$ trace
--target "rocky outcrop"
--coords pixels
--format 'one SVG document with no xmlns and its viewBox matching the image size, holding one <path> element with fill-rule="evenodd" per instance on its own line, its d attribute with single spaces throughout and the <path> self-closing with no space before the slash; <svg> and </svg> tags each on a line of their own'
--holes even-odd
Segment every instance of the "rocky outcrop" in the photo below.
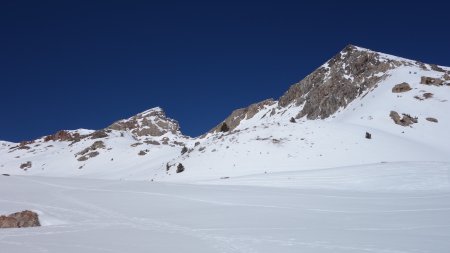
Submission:
<svg viewBox="0 0 450 253">
<path fill-rule="evenodd" d="M 90 158 L 95 157 L 99 155 L 98 149 L 104 149 L 105 147 L 105 145 L 103 141 L 95 141 L 92 145 L 75 154 L 75 157 L 79 157 L 76 159 L 79 161 L 85 161 L 89 159 Z"/>
<path fill-rule="evenodd" d="M 212 129 L 210 132 L 225 132 L 233 130 L 239 125 L 242 120 L 246 119 L 250 119 L 260 111 L 267 106 L 273 105 L 277 102 L 272 99 L 268 99 L 261 102 L 253 104 L 245 108 L 238 109 L 233 111 L 231 115 L 228 117 L 222 122 Z M 226 127 L 226 131 L 221 131 L 224 130 L 224 124 Z"/>
<path fill-rule="evenodd" d="M 421 84 L 430 85 L 440 86 L 443 85 L 444 81 L 444 80 L 437 78 L 422 76 L 421 78 L 421 82 L 420 82 Z"/>
<path fill-rule="evenodd" d="M 73 133 L 73 134 L 65 130 L 60 130 L 62 131 L 59 131 L 54 134 L 44 137 L 44 141 L 46 142 L 53 141 L 67 141 L 76 142 L 81 140 L 81 135 L 78 133 Z"/>
<path fill-rule="evenodd" d="M 324 119 L 336 112 L 339 108 L 344 107 L 365 91 L 374 86 L 384 78 L 384 75 L 387 71 L 405 63 L 381 57 L 378 53 L 349 45 L 325 64 L 316 70 L 298 83 L 291 86 L 287 92 L 279 99 L 279 106 L 286 107 L 293 103 L 297 106 L 304 104 L 303 108 L 298 112 L 297 119 L 305 116 L 309 119 Z"/>
<path fill-rule="evenodd" d="M 104 138 L 108 137 L 108 136 L 107 132 L 111 132 L 111 130 L 98 130 L 89 135 L 92 138 L 90 139 L 95 139 Z"/>
<path fill-rule="evenodd" d="M 32 167 L 32 162 L 30 161 L 25 162 L 27 163 L 23 163 L 20 165 L 20 169 L 26 170 Z"/>
<path fill-rule="evenodd" d="M 37 213 L 27 210 L 24 211 L 15 213 L 14 213 L 7 216 L 0 216 L 0 228 L 14 228 L 31 227 L 35 227 L 40 226 L 40 223 L 39 218 Z"/>
<path fill-rule="evenodd" d="M 407 114 L 403 114 L 403 117 L 402 117 L 395 111 L 391 111 L 389 115 L 396 125 L 397 124 L 403 126 L 409 126 L 415 123 L 418 123 L 418 121 L 417 117 L 413 117 Z"/>
<path fill-rule="evenodd" d="M 411 88 L 409 84 L 405 82 L 398 84 L 393 87 L 392 90 L 393 93 L 399 93 L 406 92 L 410 90 L 411 90 Z"/>
<path fill-rule="evenodd" d="M 128 119 L 118 121 L 106 128 L 109 130 L 126 131 L 130 131 L 134 135 L 139 137 L 142 136 L 161 136 L 169 132 L 175 134 L 179 133 L 180 128 L 178 122 L 174 120 L 167 117 L 164 112 L 161 108 L 154 108 L 138 114 Z"/>
</svg>

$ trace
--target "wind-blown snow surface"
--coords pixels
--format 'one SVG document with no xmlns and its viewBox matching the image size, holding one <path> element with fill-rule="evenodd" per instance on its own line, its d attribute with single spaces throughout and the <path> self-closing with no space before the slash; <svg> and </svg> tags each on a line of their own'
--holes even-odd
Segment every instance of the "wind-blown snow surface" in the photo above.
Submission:
<svg viewBox="0 0 450 253">
<path fill-rule="evenodd" d="M 25 176 L 0 176 L 0 213 L 8 213 L 24 209 L 32 209 L 39 213 L 43 227 L 33 228 L 0 230 L 0 247 L 3 252 L 167 252 L 278 252 L 431 252 L 447 252 L 450 247 L 450 167 L 448 163 L 408 163 L 386 164 L 283 173 L 264 174 L 213 181 L 204 181 L 199 184 L 177 184 L 134 181 L 104 180 Z"/>
</svg>

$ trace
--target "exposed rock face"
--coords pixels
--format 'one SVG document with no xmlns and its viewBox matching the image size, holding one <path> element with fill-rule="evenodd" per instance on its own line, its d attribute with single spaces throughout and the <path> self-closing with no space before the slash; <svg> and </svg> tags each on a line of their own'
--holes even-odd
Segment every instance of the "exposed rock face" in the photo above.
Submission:
<svg viewBox="0 0 450 253">
<path fill-rule="evenodd" d="M 390 113 L 390 117 L 393 119 L 394 123 L 403 126 L 409 126 L 413 124 L 418 122 L 417 118 L 411 117 L 411 116 L 407 114 L 403 114 L 403 117 L 402 117 L 396 112 L 395 111 L 391 111 Z"/>
<path fill-rule="evenodd" d="M 309 119 L 323 119 L 328 117 L 337 111 L 340 107 L 344 107 L 369 88 L 374 87 L 376 83 L 383 79 L 385 72 L 403 63 L 392 60 L 382 58 L 378 53 L 363 49 L 358 48 L 352 45 L 349 45 L 325 64 L 316 70 L 298 83 L 291 86 L 287 92 L 280 98 L 279 105 L 285 107 L 293 103 L 298 106 L 304 104 L 302 110 L 298 113 L 297 118 L 305 116 Z"/>
<path fill-rule="evenodd" d="M 128 119 L 118 121 L 106 128 L 112 130 L 125 131 L 129 131 L 136 136 L 160 136 L 170 132 L 174 134 L 179 133 L 179 126 L 178 122 L 174 120 L 167 117 L 164 112 L 161 108 L 154 108 L 138 114 Z"/>
<path fill-rule="evenodd" d="M 90 133 L 91 139 L 95 139 L 104 138 L 108 137 L 107 130 L 98 130 L 96 131 L 91 134 Z"/>
<path fill-rule="evenodd" d="M 153 140 L 145 140 L 144 143 L 154 145 L 159 145 L 161 144 L 157 141 Z"/>
<path fill-rule="evenodd" d="M 268 99 L 261 102 L 253 104 L 246 108 L 242 108 L 240 109 L 234 110 L 230 116 L 228 117 L 221 123 L 212 129 L 210 132 L 219 132 L 221 131 L 224 124 L 226 125 L 228 130 L 226 131 L 230 131 L 236 128 L 242 120 L 246 119 L 250 119 L 261 110 L 266 106 L 274 105 L 277 102 L 272 99 Z"/>
<path fill-rule="evenodd" d="M 430 85 L 434 85 L 438 86 L 443 85 L 444 82 L 445 81 L 438 78 L 436 78 L 423 76 L 421 78 L 421 82 L 420 82 L 421 84 Z"/>
<path fill-rule="evenodd" d="M 105 147 L 105 145 L 103 141 L 95 141 L 92 145 L 75 154 L 76 158 L 77 156 L 81 156 L 76 159 L 79 161 L 85 161 L 89 159 L 90 158 L 95 157 L 99 155 L 98 149 L 104 149 Z"/>
<path fill-rule="evenodd" d="M 430 64 L 431 69 L 438 72 L 444 72 L 446 71 L 437 65 L 435 64 Z"/>
<path fill-rule="evenodd" d="M 411 90 L 411 88 L 409 84 L 405 82 L 398 84 L 393 87 L 392 90 L 393 93 L 399 93 L 406 92 L 410 90 Z"/>
<path fill-rule="evenodd" d="M 24 211 L 15 213 L 14 213 L 7 216 L 0 216 L 0 228 L 14 228 L 29 227 L 33 227 L 40 226 L 40 222 L 37 213 L 27 210 Z"/>
<path fill-rule="evenodd" d="M 45 142 L 52 141 L 77 141 L 81 140 L 81 136 L 79 133 L 75 133 L 73 134 L 65 130 L 62 130 L 55 133 L 56 134 L 46 136 L 44 139 Z"/>
</svg>

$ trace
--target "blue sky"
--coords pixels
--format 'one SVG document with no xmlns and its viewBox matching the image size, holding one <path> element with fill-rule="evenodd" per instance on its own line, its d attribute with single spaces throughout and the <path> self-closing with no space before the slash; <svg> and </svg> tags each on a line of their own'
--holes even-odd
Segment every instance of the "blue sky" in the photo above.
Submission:
<svg viewBox="0 0 450 253">
<path fill-rule="evenodd" d="M 404 57 L 442 65 L 450 66 L 450 22 L 448 16 L 449 3 L 425 0 L 420 3 L 379 1 L 375 2 L 329 1 L 315 1 L 308 3 L 297 1 L 89 1 L 2 1 L 0 5 L 0 95 L 0 140 L 16 141 L 32 139 L 63 129 L 89 128 L 100 129 L 119 119 L 125 118 L 155 106 L 162 106 L 168 116 L 179 121 L 184 134 L 195 136 L 204 133 L 229 115 L 233 110 L 267 98 L 278 98 L 294 83 L 300 80 L 347 45 L 352 44 Z"/>
</svg>

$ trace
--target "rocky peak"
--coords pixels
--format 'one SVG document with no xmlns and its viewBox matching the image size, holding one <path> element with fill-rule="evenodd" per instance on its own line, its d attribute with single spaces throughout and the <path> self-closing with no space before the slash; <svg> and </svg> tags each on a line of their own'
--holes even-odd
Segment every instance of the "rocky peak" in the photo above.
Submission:
<svg viewBox="0 0 450 253">
<path fill-rule="evenodd" d="M 179 125 L 177 121 L 170 118 L 166 117 L 165 113 L 160 107 L 156 107 L 140 113 L 127 119 L 117 121 L 105 129 L 110 130 L 129 131 L 136 136 L 161 136 L 169 132 L 175 134 L 180 134 L 180 130 Z"/>
<path fill-rule="evenodd" d="M 297 118 L 305 116 L 309 119 L 324 119 L 335 113 L 339 108 L 344 107 L 368 89 L 376 85 L 379 81 L 385 77 L 387 71 L 396 67 L 402 64 L 399 58 L 390 58 L 373 51 L 351 45 L 349 45 L 323 65 L 299 82 L 291 86 L 287 92 L 279 99 L 279 105 L 284 108 L 293 103 L 297 106 L 304 105 L 298 113 Z"/>
</svg>

